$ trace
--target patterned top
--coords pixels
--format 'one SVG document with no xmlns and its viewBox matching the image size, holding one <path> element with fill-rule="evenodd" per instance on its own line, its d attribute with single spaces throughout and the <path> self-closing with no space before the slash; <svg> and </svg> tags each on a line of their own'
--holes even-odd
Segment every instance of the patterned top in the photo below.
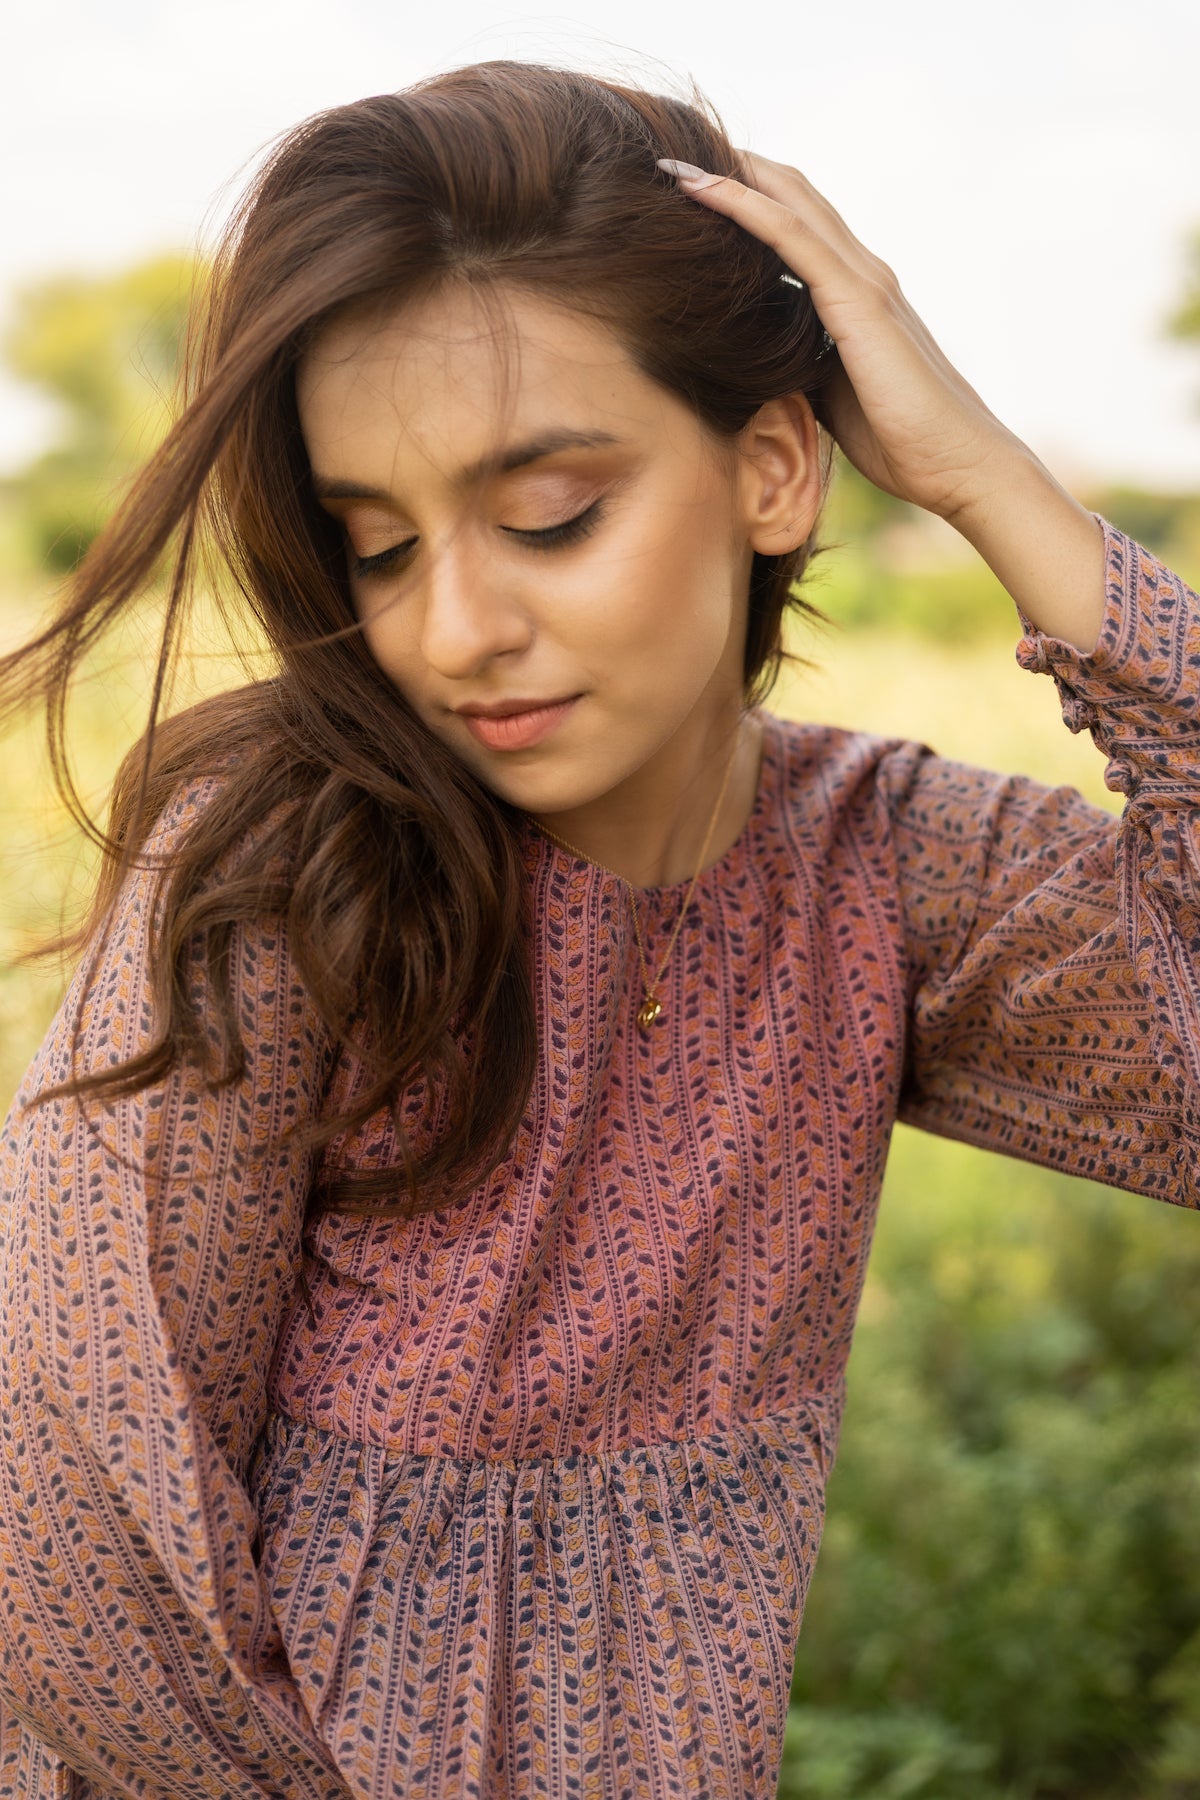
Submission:
<svg viewBox="0 0 1200 1800">
<path fill-rule="evenodd" d="M 700 879 L 667 973 L 665 1022 L 643 1035 L 632 915 L 622 883 L 526 828 L 542 1053 L 533 1098 L 506 1162 L 458 1206 L 401 1224 L 331 1215 L 304 1225 L 312 1157 L 267 1149 L 279 1130 L 348 1092 L 356 1071 L 319 1025 L 275 922 L 238 934 L 233 962 L 250 1063 L 243 1081 L 211 1095 L 188 1070 L 128 1101 L 15 1108 L 4 1132 L 0 1328 L 0 1794 L 30 1800 L 119 1794 L 169 1800 L 549 1800 L 766 1800 L 776 1789 L 792 1665 L 838 1431 L 844 1373 L 891 1130 L 895 1119 L 1170 1202 L 1200 1204 L 1200 598 L 1147 552 L 1105 523 L 1107 610 L 1091 656 L 1026 627 L 1017 660 L 1054 676 L 1070 729 L 1089 728 L 1127 805 L 1120 822 L 1071 790 L 963 767 L 912 743 L 765 718 L 760 788 L 742 836 Z M 89 980 L 78 975 L 21 1091 L 24 1099 L 64 1075 L 76 1026 L 83 1066 L 121 1060 L 153 1035 L 145 965 L 148 875 L 127 882 L 112 940 Z M 684 885 L 641 895 L 648 956 L 668 939 Z M 330 1152 L 372 1166 L 392 1153 L 382 1123 Z M 161 821 L 157 842 L 175 840 L 211 792 L 194 783 Z M 297 1295 L 302 1258 L 315 1305 Z"/>
</svg>

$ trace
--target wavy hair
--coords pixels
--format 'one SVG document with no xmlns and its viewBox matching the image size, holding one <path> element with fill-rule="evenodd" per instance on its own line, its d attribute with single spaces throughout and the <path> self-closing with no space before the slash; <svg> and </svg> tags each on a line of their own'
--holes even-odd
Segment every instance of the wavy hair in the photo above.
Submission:
<svg viewBox="0 0 1200 1800">
<path fill-rule="evenodd" d="M 317 1148 L 390 1108 L 404 1164 L 395 1170 L 354 1171 L 323 1162 L 308 1205 L 396 1218 L 425 1212 L 472 1187 L 503 1157 L 527 1105 L 538 1054 L 518 813 L 481 784 L 421 722 L 369 654 L 351 602 L 343 529 L 316 504 L 297 412 L 296 367 L 318 334 L 345 311 L 379 303 L 393 310 L 452 281 L 528 289 L 608 325 L 641 371 L 685 402 L 718 440 L 731 440 L 769 399 L 803 391 L 822 421 L 821 390 L 836 364 L 806 290 L 786 280 L 779 255 L 735 225 L 687 199 L 655 164 L 665 156 L 736 174 L 737 154 L 709 107 L 550 67 L 496 60 L 320 113 L 284 135 L 245 196 L 219 246 L 175 424 L 81 564 L 46 630 L 0 663 L 0 693 L 10 710 L 33 691 L 45 700 L 55 779 L 105 853 L 89 916 L 64 944 L 85 945 L 102 932 L 119 885 L 181 782 L 219 771 L 215 792 L 159 873 L 151 972 L 159 1034 L 151 1048 L 123 1065 L 78 1076 L 57 1092 L 134 1094 L 190 1058 L 213 1083 L 238 1080 L 247 1063 L 232 996 L 229 951 L 235 928 L 267 916 L 284 918 L 295 966 L 332 1037 L 363 1060 L 353 1108 L 304 1127 Z M 82 656 L 167 564 L 163 637 L 149 721 L 115 781 L 106 830 L 89 821 L 70 782 L 64 742 L 67 692 Z M 201 560 L 212 557 L 272 651 L 274 675 L 159 719 Z M 796 587 L 818 546 L 813 535 L 794 552 L 753 558 L 744 667 L 746 705 L 764 698 L 779 668 L 786 611 L 813 612 Z M 418 1079 L 439 1093 L 444 1130 L 420 1157 L 410 1155 L 400 1123 L 400 1096 Z M 198 1018 L 186 974 L 195 943 L 202 941 L 215 1018 Z M 833 440 L 823 435 L 823 480 L 829 482 Z"/>
</svg>

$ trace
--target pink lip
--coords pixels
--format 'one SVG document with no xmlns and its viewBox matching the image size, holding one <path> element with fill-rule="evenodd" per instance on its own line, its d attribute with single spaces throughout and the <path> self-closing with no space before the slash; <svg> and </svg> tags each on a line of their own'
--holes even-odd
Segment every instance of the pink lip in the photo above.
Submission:
<svg viewBox="0 0 1200 1800">
<path fill-rule="evenodd" d="M 465 713 L 461 714 L 467 727 L 477 740 L 492 750 L 509 751 L 527 748 L 541 741 L 554 730 L 576 704 L 579 695 L 566 700 L 500 716 Z"/>
</svg>

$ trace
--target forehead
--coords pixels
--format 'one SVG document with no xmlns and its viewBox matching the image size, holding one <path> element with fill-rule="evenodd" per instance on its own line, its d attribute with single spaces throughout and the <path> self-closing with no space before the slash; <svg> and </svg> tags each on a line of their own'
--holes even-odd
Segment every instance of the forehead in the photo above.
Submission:
<svg viewBox="0 0 1200 1800">
<path fill-rule="evenodd" d="M 379 306 L 336 320 L 320 334 L 300 365 L 299 384 L 302 401 L 311 406 L 330 394 L 344 401 L 352 396 L 360 403 L 402 395 L 411 405 L 427 392 L 442 402 L 458 398 L 490 402 L 503 398 L 516 402 L 549 381 L 573 394 L 634 388 L 647 381 L 610 328 L 580 313 L 549 304 L 523 291 L 498 287 L 480 290 L 455 282 L 422 299 L 392 310 Z"/>
<path fill-rule="evenodd" d="M 452 454 L 462 464 L 514 436 L 562 428 L 603 430 L 622 437 L 663 438 L 691 447 L 699 425 L 689 408 L 640 371 L 614 331 L 601 322 L 518 289 L 497 285 L 478 290 L 456 281 L 402 308 L 362 310 L 332 322 L 318 337 L 298 368 L 297 399 L 309 449 L 343 447 L 350 456 L 365 451 L 376 436 L 401 434 L 439 462 Z"/>
</svg>

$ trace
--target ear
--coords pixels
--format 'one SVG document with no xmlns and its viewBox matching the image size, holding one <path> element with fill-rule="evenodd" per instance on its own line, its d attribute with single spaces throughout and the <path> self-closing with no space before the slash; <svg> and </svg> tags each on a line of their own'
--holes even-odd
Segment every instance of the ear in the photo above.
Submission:
<svg viewBox="0 0 1200 1800">
<path fill-rule="evenodd" d="M 781 555 L 799 547 L 809 535 L 821 506 L 822 496 L 818 427 L 809 401 L 802 393 L 774 399 L 763 405 L 738 436 L 738 482 L 742 519 L 748 542 L 755 551 L 765 555 Z"/>
</svg>

